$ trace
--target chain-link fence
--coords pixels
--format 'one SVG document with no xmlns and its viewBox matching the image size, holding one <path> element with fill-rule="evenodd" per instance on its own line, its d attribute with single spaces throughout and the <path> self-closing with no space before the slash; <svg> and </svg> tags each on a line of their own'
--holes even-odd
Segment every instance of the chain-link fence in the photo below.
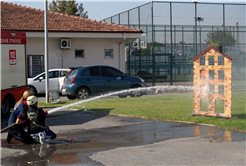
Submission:
<svg viewBox="0 0 246 166">
<path fill-rule="evenodd" d="M 233 88 L 241 88 L 245 89 L 246 51 L 246 28 L 245 24 L 246 12 L 246 4 L 217 3 L 167 2 L 153 1 L 118 14 L 101 21 L 138 28 L 144 30 L 141 38 L 134 41 L 130 41 L 126 42 L 126 52 L 127 56 L 126 67 L 128 75 L 136 75 L 144 78 L 147 83 L 158 84 L 192 84 L 193 80 L 193 63 L 192 59 L 198 55 L 210 45 L 217 46 L 223 46 L 223 53 L 233 58 L 232 63 L 232 68 Z"/>
</svg>

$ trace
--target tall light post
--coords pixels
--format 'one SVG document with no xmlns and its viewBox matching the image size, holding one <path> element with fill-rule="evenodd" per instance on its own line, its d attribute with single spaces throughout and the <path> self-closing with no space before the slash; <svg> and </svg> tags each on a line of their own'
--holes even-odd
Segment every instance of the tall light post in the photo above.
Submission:
<svg viewBox="0 0 246 166">
<path fill-rule="evenodd" d="M 192 0 L 193 3 L 195 3 L 195 56 L 197 56 L 197 4 L 198 0 Z"/>
<path fill-rule="evenodd" d="M 201 29 L 200 22 L 205 20 L 203 19 L 205 18 L 197 17 L 197 21 L 199 22 L 199 37 L 200 35 L 199 39 L 200 53 L 202 52 L 201 47 L 201 37 L 202 33 L 201 35 Z"/>
</svg>

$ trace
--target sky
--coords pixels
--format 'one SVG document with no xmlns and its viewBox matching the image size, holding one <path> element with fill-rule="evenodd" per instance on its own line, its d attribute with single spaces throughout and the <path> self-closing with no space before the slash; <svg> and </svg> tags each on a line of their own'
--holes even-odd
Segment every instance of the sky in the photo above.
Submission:
<svg viewBox="0 0 246 166">
<path fill-rule="evenodd" d="M 84 10 L 88 12 L 89 19 L 95 20 L 99 21 L 109 17 L 115 15 L 133 8 L 142 5 L 146 3 L 151 2 L 151 0 L 116 0 L 112 1 L 106 0 L 89 0 L 91 1 L 85 0 L 76 0 L 77 3 L 83 3 Z M 34 0 L 36 1 L 30 0 L 3 0 L 1 1 L 13 3 L 25 6 L 44 10 L 44 0 Z M 215 3 L 215 2 L 220 3 L 244 3 L 245 5 L 245 0 L 198 0 L 198 2 L 202 2 Z M 174 2 L 192 2 L 192 0 L 171 0 Z M 162 1 L 168 1 L 166 0 L 161 0 Z M 160 1 L 160 0 L 156 0 L 156 1 Z M 51 0 L 48 1 L 51 2 Z"/>
</svg>

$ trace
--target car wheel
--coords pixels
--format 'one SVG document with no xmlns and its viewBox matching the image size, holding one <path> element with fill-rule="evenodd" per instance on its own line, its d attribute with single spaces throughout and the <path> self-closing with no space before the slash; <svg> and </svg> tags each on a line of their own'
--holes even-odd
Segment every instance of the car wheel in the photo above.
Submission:
<svg viewBox="0 0 246 166">
<path fill-rule="evenodd" d="M 32 91 L 35 97 L 37 94 L 36 88 L 32 86 L 28 86 L 28 90 Z"/>
<path fill-rule="evenodd" d="M 118 97 L 121 98 L 126 98 L 127 96 L 127 94 L 125 93 L 121 93 L 123 94 L 119 94 Z"/>
<path fill-rule="evenodd" d="M 1 109 L 1 113 L 2 117 L 6 117 L 9 113 L 10 109 L 10 103 L 8 98 L 4 97 L 2 101 Z"/>
<path fill-rule="evenodd" d="M 141 97 L 142 95 L 143 94 L 139 91 L 134 91 L 130 93 L 130 96 L 133 97 Z M 141 87 L 137 85 L 133 85 L 135 86 L 131 87 L 131 89 L 135 89 Z"/>
<path fill-rule="evenodd" d="M 76 99 L 76 96 L 67 95 L 67 97 L 69 100 L 73 100 Z"/>
<path fill-rule="evenodd" d="M 78 89 L 76 95 L 77 98 L 80 99 L 87 99 L 89 97 L 89 93 L 90 93 L 88 89 L 84 87 L 82 87 Z"/>
</svg>

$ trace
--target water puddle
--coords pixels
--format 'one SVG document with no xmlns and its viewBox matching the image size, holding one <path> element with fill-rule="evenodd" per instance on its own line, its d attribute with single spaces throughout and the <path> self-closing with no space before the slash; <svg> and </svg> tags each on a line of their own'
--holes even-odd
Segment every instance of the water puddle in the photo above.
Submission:
<svg viewBox="0 0 246 166">
<path fill-rule="evenodd" d="M 246 133 L 238 132 L 235 131 L 221 130 L 218 128 L 214 126 L 210 126 L 205 129 L 202 128 L 202 126 L 195 126 L 194 129 L 194 136 L 199 136 L 210 139 L 209 140 L 209 142 L 213 143 L 226 142 L 230 142 L 241 141 L 246 140 Z"/>
</svg>

